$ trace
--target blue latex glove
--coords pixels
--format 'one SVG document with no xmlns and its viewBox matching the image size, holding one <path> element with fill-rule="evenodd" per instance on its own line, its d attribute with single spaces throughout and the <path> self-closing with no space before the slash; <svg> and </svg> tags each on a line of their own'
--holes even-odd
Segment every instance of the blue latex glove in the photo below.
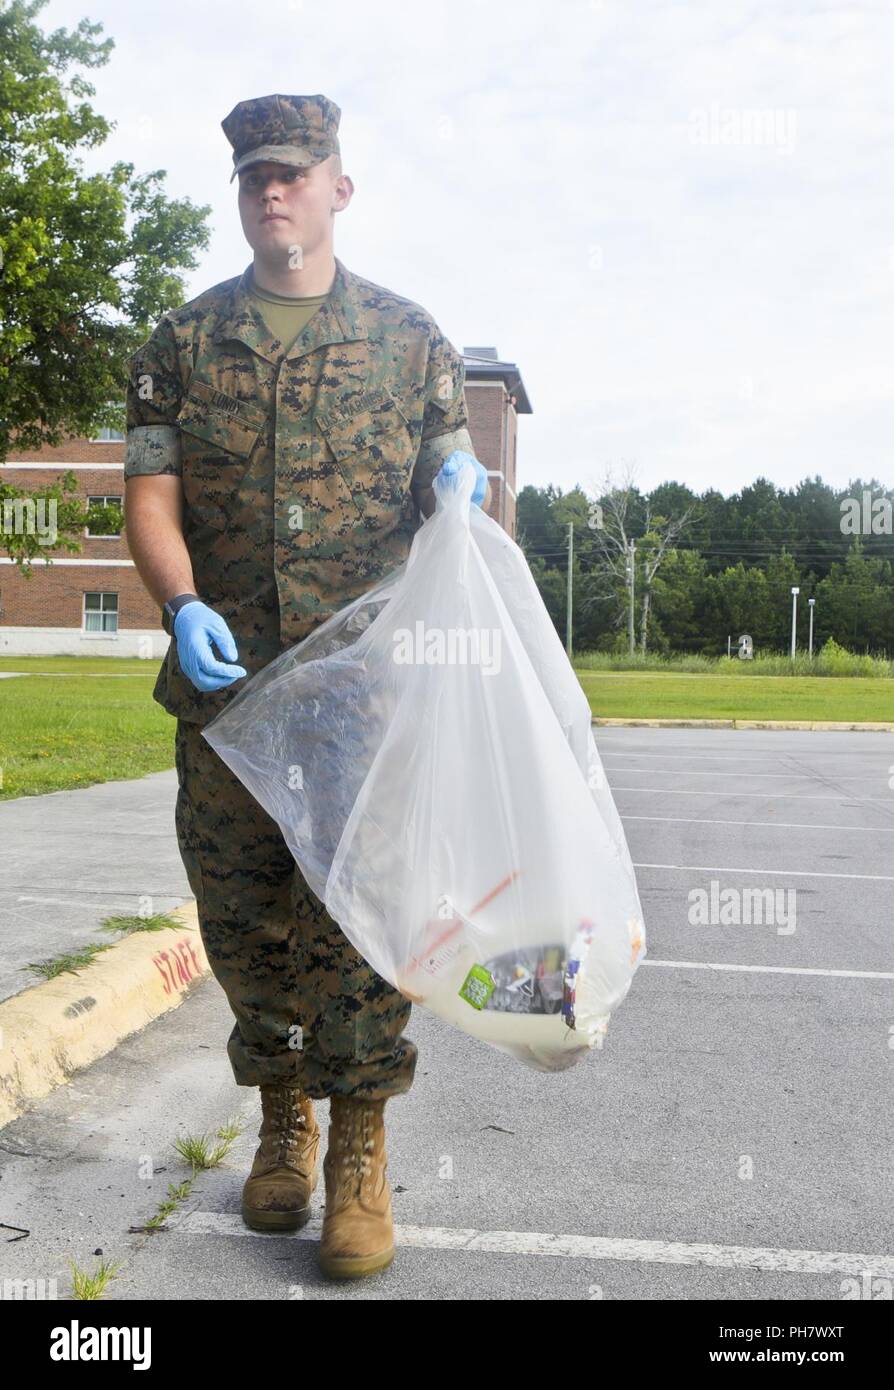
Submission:
<svg viewBox="0 0 894 1390">
<path fill-rule="evenodd" d="M 238 655 L 235 639 L 221 616 L 201 601 L 195 600 L 183 605 L 176 614 L 172 632 L 177 643 L 177 654 L 181 668 L 198 690 L 205 692 L 216 691 L 247 675 L 247 671 L 241 666 L 224 664 L 217 659 L 211 647 L 212 638 L 227 662 L 235 661 Z"/>
<path fill-rule="evenodd" d="M 445 461 L 441 468 L 439 476 L 449 477 L 458 473 L 465 462 L 469 462 L 475 467 L 477 474 L 476 485 L 471 497 L 471 504 L 480 507 L 486 492 L 488 479 L 486 469 L 474 456 L 463 450 L 454 450 Z"/>
</svg>

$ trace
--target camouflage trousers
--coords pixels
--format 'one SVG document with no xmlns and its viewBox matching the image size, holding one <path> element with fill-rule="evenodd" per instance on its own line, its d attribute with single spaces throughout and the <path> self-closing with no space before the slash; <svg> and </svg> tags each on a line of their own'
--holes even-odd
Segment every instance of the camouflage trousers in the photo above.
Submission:
<svg viewBox="0 0 894 1390">
<path fill-rule="evenodd" d="M 308 886 L 277 826 L 204 738 L 199 724 L 179 719 L 175 736 L 175 756 L 179 784 L 175 817 L 180 852 L 197 907 L 201 936 L 213 972 L 226 994 L 236 1021 L 226 1045 L 237 1085 L 250 1086 L 282 1081 L 300 1085 L 308 1097 L 323 1098 L 336 1094 L 382 1099 L 410 1090 L 418 1057 L 415 1045 L 401 1035 L 411 1013 L 411 1003 L 371 968 L 349 941 Z"/>
</svg>

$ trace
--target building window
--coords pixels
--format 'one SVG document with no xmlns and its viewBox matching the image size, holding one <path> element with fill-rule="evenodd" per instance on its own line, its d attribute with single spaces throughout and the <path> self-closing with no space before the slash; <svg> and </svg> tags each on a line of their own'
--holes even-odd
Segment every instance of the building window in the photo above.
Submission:
<svg viewBox="0 0 894 1390">
<path fill-rule="evenodd" d="M 118 594 L 113 592 L 87 592 L 84 596 L 84 631 L 90 633 L 118 633 Z"/>
<path fill-rule="evenodd" d="M 88 509 L 95 506 L 100 507 L 117 507 L 121 512 L 123 499 L 121 495 L 94 495 L 87 498 Z M 101 529 L 95 532 L 88 525 L 85 530 L 85 534 L 92 539 L 120 538 L 120 531 L 111 532 Z"/>
<path fill-rule="evenodd" d="M 125 439 L 125 433 L 117 429 L 109 427 L 101 427 L 93 437 L 93 442 L 123 442 Z"/>
</svg>

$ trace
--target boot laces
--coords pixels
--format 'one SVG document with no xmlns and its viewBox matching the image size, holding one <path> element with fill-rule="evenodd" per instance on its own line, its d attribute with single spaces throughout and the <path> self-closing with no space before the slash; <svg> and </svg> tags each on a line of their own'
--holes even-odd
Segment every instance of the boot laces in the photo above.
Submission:
<svg viewBox="0 0 894 1390">
<path fill-rule="evenodd" d="M 375 1145 L 374 1131 L 375 1111 L 359 1102 L 346 1107 L 342 1113 L 349 1117 L 344 1131 L 340 1134 L 341 1142 L 339 1146 L 340 1170 L 340 1185 L 348 1187 L 356 1197 L 360 1195 L 364 1179 L 372 1175 L 372 1157 Z"/>
<path fill-rule="evenodd" d="M 300 1103 L 300 1091 L 287 1086 L 271 1087 L 267 1094 L 269 1098 L 271 1115 L 275 1124 L 275 1131 L 278 1142 L 278 1161 L 284 1162 L 290 1153 L 308 1133 L 307 1117 L 304 1108 Z"/>
</svg>

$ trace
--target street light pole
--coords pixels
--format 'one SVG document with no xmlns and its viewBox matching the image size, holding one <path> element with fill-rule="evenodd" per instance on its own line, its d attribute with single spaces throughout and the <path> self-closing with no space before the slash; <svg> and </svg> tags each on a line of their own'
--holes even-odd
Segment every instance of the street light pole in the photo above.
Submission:
<svg viewBox="0 0 894 1390">
<path fill-rule="evenodd" d="M 815 598 L 811 597 L 808 601 L 809 607 L 809 657 L 813 658 L 813 642 L 814 620 L 814 614 Z"/>
<path fill-rule="evenodd" d="M 790 589 L 793 597 L 792 619 L 791 640 L 791 657 L 794 661 L 796 654 L 797 606 L 797 599 L 799 592 L 799 587 L 794 586 Z"/>
<path fill-rule="evenodd" d="M 628 603 L 628 643 L 630 656 L 634 654 L 635 648 L 635 540 L 630 540 L 627 557 Z"/>
</svg>

